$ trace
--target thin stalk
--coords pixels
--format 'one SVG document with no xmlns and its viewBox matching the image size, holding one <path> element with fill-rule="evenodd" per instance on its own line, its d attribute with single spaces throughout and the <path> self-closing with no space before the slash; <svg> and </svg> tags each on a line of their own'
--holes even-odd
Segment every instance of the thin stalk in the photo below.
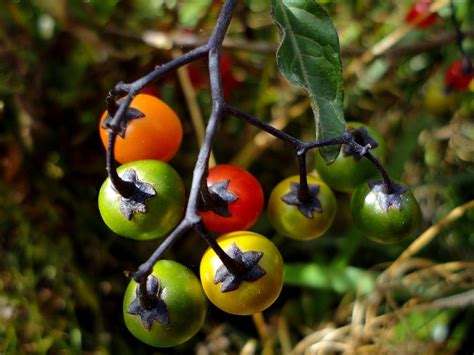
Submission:
<svg viewBox="0 0 474 355">
<path fill-rule="evenodd" d="M 344 134 L 338 137 L 332 139 L 321 141 L 313 141 L 315 142 L 304 143 L 303 149 L 309 150 L 326 146 L 336 145 L 340 145 L 347 142 L 347 141 L 352 139 L 351 135 L 347 133 L 344 133 Z"/>
<path fill-rule="evenodd" d="M 300 181 L 298 192 L 298 199 L 302 202 L 308 202 L 310 199 L 309 189 L 308 186 L 307 175 L 306 156 L 307 152 L 305 150 L 297 153 Z"/>
<path fill-rule="evenodd" d="M 184 54 L 188 56 L 184 61 L 181 56 L 172 61 L 175 67 L 189 62 L 196 59 L 204 54 L 209 53 L 209 62 L 212 105 L 212 110 L 206 130 L 204 142 L 201 147 L 198 156 L 194 169 L 189 199 L 184 219 L 159 246 L 146 262 L 141 265 L 132 277 L 138 282 L 144 279 L 150 274 L 155 263 L 161 258 L 163 254 L 183 233 L 193 227 L 198 231 L 203 230 L 201 223 L 201 217 L 197 216 L 198 200 L 200 197 L 200 192 L 207 175 L 209 160 L 213 141 L 214 141 L 220 122 L 224 113 L 223 106 L 224 99 L 223 97 L 219 51 L 231 20 L 236 4 L 236 0 L 227 0 L 218 18 L 214 31 L 206 45 L 201 47 L 200 52 L 195 52 L 195 55 Z M 158 69 L 136 82 L 145 85 L 149 82 L 148 79 L 155 80 L 158 76 Z M 235 262 L 224 252 L 221 256 L 230 265 Z M 241 272 L 238 265 L 234 267 L 230 266 L 229 271 Z M 159 68 L 170 68 L 173 67 L 169 63 Z M 210 239 L 205 237 L 206 233 L 200 233 L 206 241 Z"/>
<path fill-rule="evenodd" d="M 210 192 L 209 188 L 207 184 L 207 173 L 205 173 L 201 182 L 200 188 L 201 196 L 203 204 L 207 207 L 211 207 L 214 206 L 215 201 Z"/>
<path fill-rule="evenodd" d="M 193 173 L 193 177 L 191 187 L 188 205 L 185 216 L 189 218 L 197 216 L 198 201 L 201 189 L 204 183 L 206 174 L 207 176 L 209 158 L 212 146 L 212 143 L 215 138 L 222 113 L 221 105 L 214 104 L 213 110 L 211 114 L 206 131 L 206 138 L 204 143 L 201 147 Z"/>
<path fill-rule="evenodd" d="M 224 110 L 228 113 L 236 117 L 244 120 L 270 134 L 292 145 L 299 151 L 304 151 L 305 153 L 300 156 L 301 153 L 297 153 L 299 162 L 300 172 L 300 187 L 302 183 L 304 188 L 300 188 L 299 197 L 301 201 L 305 201 L 307 197 L 305 195 L 309 196 L 307 186 L 307 181 L 306 176 L 302 178 L 303 171 L 306 171 L 306 166 L 305 159 L 306 151 L 311 149 L 334 145 L 339 145 L 345 143 L 351 145 L 352 149 L 361 150 L 365 148 L 354 141 L 353 137 L 349 134 L 347 132 L 340 136 L 332 139 L 321 141 L 317 141 L 306 143 L 299 140 L 294 137 L 263 122 L 257 118 L 245 112 L 243 112 L 231 106 L 226 105 Z M 368 151 L 363 155 L 372 162 L 380 174 L 382 176 L 387 193 L 392 193 L 394 190 L 393 183 L 390 179 L 387 172 L 376 158 Z"/>
<path fill-rule="evenodd" d="M 147 277 L 151 274 L 153 267 L 157 261 L 161 258 L 165 251 L 170 247 L 188 230 L 194 225 L 185 219 L 173 230 L 173 232 L 169 235 L 168 235 L 146 262 L 142 264 L 136 272 L 132 274 L 133 278 L 136 282 L 141 283 L 146 282 Z"/>
<path fill-rule="evenodd" d="M 106 98 L 106 109 L 109 115 L 113 117 L 115 115 L 118 108 L 115 98 L 117 97 L 117 94 L 114 88 L 108 94 Z"/>
<path fill-rule="evenodd" d="M 395 190 L 394 183 L 390 178 L 387 172 L 381 163 L 371 154 L 369 150 L 359 144 L 350 136 L 350 139 L 347 139 L 345 143 L 350 145 L 353 150 L 358 151 L 365 150 L 363 156 L 369 160 L 374 166 L 382 177 L 385 189 L 385 193 L 392 194 Z"/>
<path fill-rule="evenodd" d="M 196 218 L 198 205 L 197 204 L 201 188 L 203 187 L 204 181 L 207 174 L 211 149 L 221 120 L 224 113 L 224 100 L 222 86 L 219 48 L 222 44 L 229 25 L 236 5 L 236 0 L 226 1 L 217 21 L 216 27 L 209 40 L 209 65 L 211 90 L 212 108 L 211 116 L 209 119 L 204 142 L 201 148 L 195 165 L 186 215 L 189 218 Z"/>
<path fill-rule="evenodd" d="M 377 169 L 383 180 L 385 191 L 387 194 L 391 194 L 395 191 L 394 184 L 394 183 L 390 178 L 386 170 L 380 162 L 368 151 L 364 156 L 372 162 L 376 169 Z"/>
<path fill-rule="evenodd" d="M 169 62 L 157 68 L 143 77 L 130 84 L 126 84 L 122 82 L 117 84 L 113 90 L 109 94 L 106 101 L 107 103 L 107 109 L 112 117 L 113 116 L 108 125 L 112 130 L 119 131 L 121 122 L 123 121 L 126 111 L 134 97 L 142 88 L 170 72 L 176 69 L 208 54 L 210 48 L 208 44 L 196 48 Z M 128 93 L 127 97 L 120 103 L 117 110 L 116 104 L 112 104 L 111 100 L 116 98 L 116 96 L 123 93 Z"/>
<path fill-rule="evenodd" d="M 211 237 L 202 224 L 201 222 L 194 227 L 200 234 L 205 241 L 213 250 L 230 273 L 234 275 L 241 275 L 246 272 L 246 268 L 244 264 L 230 257 L 219 245 L 215 239 Z"/>
<path fill-rule="evenodd" d="M 309 149 L 326 146 L 342 144 L 349 144 L 354 151 L 365 151 L 363 155 L 366 158 L 372 163 L 382 177 L 386 193 L 390 194 L 394 192 L 394 183 L 390 178 L 387 172 L 381 163 L 370 152 L 370 150 L 357 143 L 354 139 L 349 133 L 345 132 L 342 136 L 332 139 L 324 141 L 318 141 L 305 144 L 305 148 Z"/>
<path fill-rule="evenodd" d="M 156 304 L 156 297 L 155 295 L 151 295 L 148 293 L 147 286 L 147 278 L 143 278 L 139 283 L 138 288 L 139 288 L 138 293 L 139 301 L 141 306 L 145 309 L 152 309 Z"/>
<path fill-rule="evenodd" d="M 241 111 L 236 108 L 229 105 L 225 105 L 224 109 L 227 113 L 232 115 L 240 119 L 242 119 L 266 132 L 277 138 L 286 142 L 298 149 L 304 144 L 302 141 L 274 127 L 263 122 L 257 118 L 248 113 Z"/>
<path fill-rule="evenodd" d="M 114 156 L 114 150 L 116 139 L 117 133 L 110 129 L 109 128 L 108 145 L 106 155 L 106 169 L 111 182 L 115 190 L 122 196 L 126 198 L 131 196 L 134 192 L 135 188 L 133 184 L 124 180 L 120 178 L 117 172 L 115 159 Z"/>
</svg>

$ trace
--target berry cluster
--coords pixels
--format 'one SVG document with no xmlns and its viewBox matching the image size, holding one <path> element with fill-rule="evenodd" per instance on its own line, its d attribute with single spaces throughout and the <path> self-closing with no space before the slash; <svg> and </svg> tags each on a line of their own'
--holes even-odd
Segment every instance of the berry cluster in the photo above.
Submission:
<svg viewBox="0 0 474 355">
<path fill-rule="evenodd" d="M 263 190 L 257 179 L 247 171 L 233 165 L 221 164 L 208 170 L 205 182 L 200 185 L 195 227 L 211 246 L 202 257 L 200 272 L 200 282 L 188 268 L 173 261 L 161 260 L 155 263 L 152 270 L 141 279 L 131 281 L 124 298 L 124 311 L 125 323 L 132 333 L 147 344 L 163 347 L 179 344 L 194 335 L 203 324 L 206 305 L 204 293 L 217 307 L 231 314 L 248 315 L 262 311 L 271 305 L 279 295 L 283 282 L 283 258 L 274 244 L 264 236 L 249 231 L 261 215 L 264 204 Z M 368 180 L 379 172 L 367 157 L 376 162 L 384 160 L 385 146 L 381 137 L 376 131 L 360 123 L 349 122 L 345 135 L 331 142 L 312 142 L 313 147 L 342 143 L 338 158 L 328 166 L 316 152 L 316 169 L 323 180 L 310 176 L 292 176 L 282 181 L 273 189 L 268 202 L 269 221 L 280 234 L 296 239 L 307 240 L 321 236 L 331 225 L 336 212 L 336 199 L 331 189 L 354 193 L 351 205 L 355 222 L 368 237 L 380 242 L 396 242 L 413 234 L 420 219 L 419 208 L 412 194 L 407 188 L 392 182 L 385 175 L 386 181 Z M 115 156 L 122 165 L 103 184 L 99 194 L 99 209 L 104 221 L 110 229 L 121 236 L 141 240 L 164 237 L 174 230 L 181 220 L 185 206 L 184 184 L 176 171 L 165 162 L 173 157 L 178 150 L 182 135 L 181 122 L 171 108 L 159 99 L 147 94 L 137 94 L 127 109 L 118 136 L 109 125 L 112 118 L 107 112 L 102 116 L 100 132 L 109 156 Z M 207 232 L 223 234 L 214 241 Z"/>
<path fill-rule="evenodd" d="M 265 202 L 263 190 L 256 177 L 237 166 L 222 164 L 209 169 L 210 152 L 222 117 L 228 115 L 243 120 L 284 141 L 294 148 L 299 165 L 299 174 L 286 178 L 275 186 L 268 199 L 267 215 L 277 233 L 299 240 L 309 240 L 322 236 L 331 225 L 336 214 L 337 202 L 332 189 L 352 194 L 351 208 L 354 224 L 369 238 L 380 243 L 393 243 L 412 236 L 416 232 L 421 216 L 420 209 L 413 194 L 408 187 L 391 180 L 383 166 L 386 152 L 384 140 L 375 130 L 361 123 L 348 122 L 344 133 L 337 137 L 307 143 L 274 128 L 254 117 L 227 104 L 223 87 L 223 72 L 220 50 L 236 1 L 229 0 L 225 3 L 214 33 L 208 43 L 158 68 L 133 84 L 119 83 L 107 97 L 107 110 L 102 116 L 100 126 L 101 137 L 107 152 L 107 170 L 109 175 L 99 192 L 99 208 L 103 220 L 112 231 L 122 236 L 139 240 L 163 238 L 162 242 L 150 258 L 134 273 L 124 296 L 123 311 L 125 322 L 131 333 L 144 342 L 156 347 L 170 347 L 184 342 L 196 334 L 203 324 L 207 307 L 206 298 L 225 312 L 240 315 L 255 314 L 268 308 L 278 297 L 283 285 L 283 259 L 277 247 L 267 238 L 250 230 L 263 212 Z M 155 96 L 141 92 L 146 86 L 168 72 L 208 55 L 213 110 L 208 123 L 205 141 L 199 152 L 187 201 L 185 197 L 185 187 L 178 173 L 167 163 L 178 151 L 183 135 L 180 120 L 171 108 Z M 199 279 L 185 266 L 170 260 L 161 260 L 163 253 L 184 233 L 193 228 L 210 247 L 201 258 Z M 306 155 L 315 149 L 315 164 L 319 178 L 307 174 Z M 319 148 L 339 146 L 339 153 L 334 161 L 326 162 Z M 211 233 L 221 234 L 215 239 Z M 117 169 L 116 161 L 122 164 Z"/>
</svg>

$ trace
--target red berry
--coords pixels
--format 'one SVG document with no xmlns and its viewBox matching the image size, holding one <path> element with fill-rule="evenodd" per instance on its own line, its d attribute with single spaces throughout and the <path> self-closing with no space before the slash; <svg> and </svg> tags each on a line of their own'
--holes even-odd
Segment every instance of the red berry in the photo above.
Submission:
<svg viewBox="0 0 474 355">
<path fill-rule="evenodd" d="M 232 70 L 233 63 L 232 61 L 232 57 L 230 53 L 224 52 L 221 57 L 221 72 L 223 91 L 225 99 L 228 99 L 234 90 L 240 85 L 240 81 L 236 78 Z M 195 90 L 200 90 L 208 86 L 209 82 L 207 64 L 203 61 L 197 61 L 189 64 L 187 68 L 190 80 L 192 85 Z"/>
<path fill-rule="evenodd" d="M 187 68 L 189 77 L 192 87 L 196 90 L 200 90 L 208 86 L 208 71 L 207 64 L 203 61 L 197 61 L 189 64 Z"/>
<path fill-rule="evenodd" d="M 142 95 L 143 94 L 146 94 L 159 98 L 160 93 L 159 88 L 156 84 L 150 84 L 146 86 L 141 90 Z"/>
<path fill-rule="evenodd" d="M 406 15 L 405 20 L 407 23 L 415 26 L 418 28 L 425 28 L 431 26 L 435 22 L 437 18 L 437 14 L 433 13 L 429 14 L 429 10 L 432 3 L 432 0 L 418 0 L 412 5 Z"/>
<path fill-rule="evenodd" d="M 216 187 L 220 185 L 220 190 L 226 193 L 225 195 L 231 197 L 227 207 L 229 214 L 227 217 L 212 210 L 200 211 L 199 214 L 202 218 L 207 229 L 212 232 L 223 233 L 228 233 L 234 231 L 247 230 L 255 224 L 260 216 L 264 206 L 264 192 L 258 180 L 251 174 L 247 171 L 239 167 L 227 164 L 220 164 L 210 169 L 207 179 L 207 185 Z"/>
<path fill-rule="evenodd" d="M 223 87 L 224 96 L 227 100 L 234 90 L 240 85 L 240 81 L 236 78 L 232 70 L 233 62 L 231 54 L 224 52 L 221 57 L 221 71 L 222 75 Z"/>
<path fill-rule="evenodd" d="M 461 91 L 466 89 L 469 85 L 474 76 L 474 72 L 472 64 L 467 58 L 461 58 L 451 63 L 447 70 L 445 74 L 445 84 L 448 89 L 456 91 Z"/>
</svg>

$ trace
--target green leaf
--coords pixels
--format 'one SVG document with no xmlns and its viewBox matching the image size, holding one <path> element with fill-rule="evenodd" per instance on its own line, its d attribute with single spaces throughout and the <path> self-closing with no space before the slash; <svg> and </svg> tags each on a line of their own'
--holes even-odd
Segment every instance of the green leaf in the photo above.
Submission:
<svg viewBox="0 0 474 355">
<path fill-rule="evenodd" d="M 280 29 L 282 40 L 277 53 L 277 62 L 280 72 L 293 84 L 305 89 L 310 97 L 315 120 L 316 132 L 316 139 L 321 140 L 333 138 L 343 134 L 345 125 L 343 110 L 343 81 L 339 42 L 338 36 L 331 19 L 327 12 L 317 3 L 313 0 L 272 0 L 272 16 Z M 339 147 L 325 147 L 321 152 L 323 156 L 328 163 L 335 159 L 339 151 Z"/>
<path fill-rule="evenodd" d="M 331 266 L 314 263 L 295 263 L 285 265 L 285 274 L 284 281 L 286 285 L 331 290 L 340 294 L 344 294 L 348 292 L 359 292 L 363 294 L 369 293 L 374 287 L 376 274 L 352 266 L 343 267 Z"/>
</svg>

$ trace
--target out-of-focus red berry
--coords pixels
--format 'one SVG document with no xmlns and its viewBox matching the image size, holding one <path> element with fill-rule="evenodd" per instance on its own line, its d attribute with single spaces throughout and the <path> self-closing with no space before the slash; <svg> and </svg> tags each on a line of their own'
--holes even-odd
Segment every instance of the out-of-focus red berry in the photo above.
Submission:
<svg viewBox="0 0 474 355">
<path fill-rule="evenodd" d="M 141 90 L 142 95 L 143 94 L 146 94 L 159 98 L 159 94 L 160 94 L 158 85 L 154 84 L 150 84 L 146 86 Z"/>
<path fill-rule="evenodd" d="M 462 58 L 457 60 L 450 64 L 446 71 L 445 76 L 445 85 L 448 90 L 461 91 L 467 89 L 471 81 L 474 77 L 474 70 L 471 62 L 466 58 Z"/>
<path fill-rule="evenodd" d="M 189 79 L 194 90 L 200 90 L 208 86 L 208 73 L 207 64 L 203 61 L 199 60 L 191 63 L 187 66 Z"/>
<path fill-rule="evenodd" d="M 413 25 L 420 29 L 428 27 L 434 23 L 438 17 L 436 13 L 429 14 L 429 9 L 432 3 L 432 0 L 418 0 L 411 6 L 407 13 L 405 17 L 405 21 L 409 24 Z"/>
<path fill-rule="evenodd" d="M 223 89 L 224 96 L 226 99 L 229 98 L 234 89 L 235 89 L 240 85 L 240 81 L 236 78 L 232 70 L 233 62 L 231 54 L 224 52 L 221 56 L 221 70 Z M 192 85 L 195 90 L 200 90 L 208 86 L 209 82 L 207 64 L 203 61 L 196 61 L 191 63 L 187 66 L 188 70 L 188 74 Z"/>
</svg>

